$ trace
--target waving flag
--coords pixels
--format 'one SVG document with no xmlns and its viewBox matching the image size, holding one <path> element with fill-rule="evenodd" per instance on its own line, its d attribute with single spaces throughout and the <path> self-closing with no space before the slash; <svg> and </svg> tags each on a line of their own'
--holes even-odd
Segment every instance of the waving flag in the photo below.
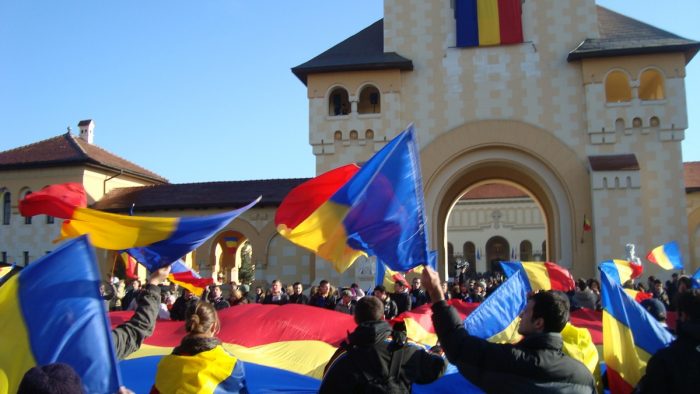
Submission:
<svg viewBox="0 0 700 394">
<path fill-rule="evenodd" d="M 657 247 L 648 253 L 647 260 L 658 265 L 665 270 L 670 270 L 675 269 L 679 270 L 683 269 L 682 258 L 679 247 L 676 241 L 673 241 Z"/>
<path fill-rule="evenodd" d="M 607 274 L 616 283 L 621 285 L 631 279 L 634 279 L 640 276 L 643 272 L 643 266 L 630 261 L 617 259 L 603 261 L 599 265 L 599 269 Z"/>
<path fill-rule="evenodd" d="M 377 259 L 377 266 L 375 280 L 375 285 L 382 285 L 386 288 L 388 292 L 391 292 L 396 281 L 398 281 L 403 283 L 406 287 L 410 288 L 410 285 L 403 274 L 399 272 L 394 271 L 387 267 L 384 263 Z"/>
<path fill-rule="evenodd" d="M 200 217 L 168 218 L 119 215 L 86 208 L 75 207 L 70 219 L 63 222 L 60 239 L 72 238 L 84 234 L 90 234 L 90 241 L 97 247 L 110 250 L 129 250 L 127 251 L 150 271 L 168 265 L 195 249 L 237 217 L 260 201 L 260 197 L 242 208 L 218 214 Z"/>
<path fill-rule="evenodd" d="M 88 392 L 95 393 L 115 393 L 121 384 L 104 304 L 99 291 L 100 274 L 95 256 L 86 236 L 64 243 L 51 253 L 37 260 L 9 279 L 0 289 L 0 344 L 0 389 L 5 379 L 6 392 L 16 392 L 24 373 L 33 366 L 60 362 L 69 364 L 76 370 Z"/>
<path fill-rule="evenodd" d="M 511 276 L 475 310 L 464 320 L 465 329 L 472 335 L 498 343 L 513 343 L 520 339 L 517 329 L 520 321 L 519 315 L 525 309 L 529 285 L 524 270 L 518 270 Z"/>
<path fill-rule="evenodd" d="M 87 196 L 82 184 L 76 183 L 65 183 L 52 185 L 45 187 L 39 191 L 29 194 L 19 202 L 19 210 L 22 215 L 28 217 L 43 214 L 64 219 L 70 219 L 75 207 L 87 207 Z"/>
<path fill-rule="evenodd" d="M 176 260 L 171 266 L 171 271 L 168 277 L 169 281 L 177 284 L 187 289 L 199 297 L 201 297 L 206 287 L 214 283 L 212 278 L 203 279 L 194 271 L 190 268 L 186 266 L 182 260 Z"/>
<path fill-rule="evenodd" d="M 503 262 L 502 260 L 501 265 L 507 277 L 510 277 L 518 271 L 524 271 L 527 278 L 528 291 L 549 290 L 557 290 L 566 292 L 575 289 L 575 282 L 568 270 L 554 263 L 548 262 L 523 262 L 519 261 Z"/>
<path fill-rule="evenodd" d="M 138 279 L 137 268 L 138 261 L 126 252 L 123 252 L 119 254 L 124 265 L 125 274 L 127 279 Z"/>
<path fill-rule="evenodd" d="M 313 251 L 319 256 L 331 262 L 338 272 L 344 272 L 361 254 L 375 255 L 394 271 L 404 271 L 429 261 L 418 148 L 415 139 L 415 132 L 412 125 L 378 152 L 358 170 L 355 166 L 344 166 L 321 175 L 297 187 L 287 195 L 277 211 L 275 221 L 280 234 L 294 243 Z"/>
<path fill-rule="evenodd" d="M 607 274 L 605 270 L 601 269 L 601 298 L 603 309 L 603 349 L 604 360 L 607 366 L 609 386 L 613 394 L 622 393 L 631 393 L 645 372 L 648 361 L 655 352 L 669 345 L 673 339 L 672 335 L 636 302 L 627 295 L 616 281 Z"/>
</svg>

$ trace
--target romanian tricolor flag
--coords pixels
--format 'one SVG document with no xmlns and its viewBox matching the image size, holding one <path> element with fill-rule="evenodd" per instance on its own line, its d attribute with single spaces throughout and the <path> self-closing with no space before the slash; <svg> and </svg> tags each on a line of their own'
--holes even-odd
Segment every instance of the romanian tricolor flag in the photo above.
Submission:
<svg viewBox="0 0 700 394">
<path fill-rule="evenodd" d="M 386 288 L 388 292 L 391 292 L 395 283 L 398 281 L 402 283 L 409 288 L 411 287 L 403 274 L 399 272 L 394 271 L 389 268 L 383 263 L 377 259 L 377 264 L 375 280 L 375 285 L 382 285 Z"/>
<path fill-rule="evenodd" d="M 131 216 L 108 213 L 87 208 L 75 207 L 70 219 L 63 222 L 60 239 L 72 238 L 84 234 L 90 234 L 90 239 L 94 246 L 109 250 L 126 250 L 150 271 L 163 267 L 175 261 L 198 247 L 233 220 L 258 202 L 259 198 L 241 208 L 223 213 L 199 217 L 170 218 Z"/>
<path fill-rule="evenodd" d="M 127 279 L 137 279 L 138 277 L 137 269 L 138 263 L 135 258 L 130 255 L 126 252 L 122 252 L 119 254 L 124 265 L 124 268 Z"/>
<path fill-rule="evenodd" d="M 609 387 L 613 394 L 622 393 L 631 393 L 645 372 L 648 361 L 655 352 L 669 345 L 673 339 L 672 335 L 636 302 L 625 293 L 619 284 L 601 268 L 601 292 L 603 311 L 603 349 L 604 360 L 607 366 Z"/>
<path fill-rule="evenodd" d="M 519 43 L 523 42 L 521 14 L 521 0 L 455 0 L 455 8 L 457 47 L 468 47 L 502 45 Z"/>
<path fill-rule="evenodd" d="M 529 290 L 528 280 L 523 270 L 518 270 L 511 276 L 475 310 L 464 320 L 465 329 L 472 335 L 498 343 L 515 343 L 521 338 L 517 331 L 520 319 L 520 313 L 524 310 L 527 303 L 527 297 Z"/>
<path fill-rule="evenodd" d="M 248 391 L 252 393 L 262 393 L 317 392 L 325 365 L 345 338 L 356 326 L 351 315 L 305 305 L 291 304 L 282 306 L 255 304 L 244 304 L 218 311 L 221 328 L 218 338 L 222 341 L 223 348 L 243 363 Z M 125 386 L 136 392 L 149 392 L 155 378 L 157 365 L 163 356 L 171 353 L 185 335 L 183 322 L 159 320 L 153 335 L 145 340 L 144 345 L 120 364 Z M 127 312 L 112 312 L 110 316 L 114 327 L 132 316 Z"/>
<path fill-rule="evenodd" d="M 171 271 L 168 277 L 169 281 L 177 284 L 187 289 L 199 297 L 201 297 L 205 288 L 214 283 L 213 278 L 202 278 L 194 271 L 190 268 L 186 266 L 182 260 L 178 260 L 171 265 Z"/>
<path fill-rule="evenodd" d="M 681 253 L 678 245 L 676 241 L 672 241 L 670 242 L 655 248 L 647 254 L 647 260 L 658 265 L 665 270 L 670 270 L 674 269 L 679 270 L 684 269 Z"/>
<path fill-rule="evenodd" d="M 603 261 L 599 265 L 599 269 L 609 275 L 612 280 L 621 285 L 628 281 L 628 280 L 638 278 L 643 272 L 643 266 L 630 261 L 617 259 Z"/>
<path fill-rule="evenodd" d="M 313 251 L 319 256 L 331 262 L 338 272 L 343 272 L 361 255 L 375 255 L 392 269 L 396 271 L 404 271 L 429 261 L 418 148 L 415 139 L 415 130 L 410 126 L 385 146 L 360 168 L 354 165 L 345 166 L 325 173 L 304 183 L 291 191 L 278 208 L 275 219 L 279 233 L 292 242 Z"/>
<path fill-rule="evenodd" d="M 104 303 L 99 290 L 100 274 L 94 252 L 87 238 L 83 236 L 60 245 L 57 249 L 34 262 L 12 277 L 0 289 L 0 383 L 0 393 L 15 393 L 24 374 L 31 367 L 59 362 L 71 365 L 82 379 L 86 392 L 95 393 L 116 393 L 121 385 Z"/>
<path fill-rule="evenodd" d="M 552 262 L 528 262 L 514 261 L 506 262 L 502 261 L 501 265 L 507 277 L 510 277 L 519 271 L 524 271 L 527 278 L 528 291 L 551 290 L 557 290 L 565 292 L 575 289 L 575 282 L 568 270 Z"/>
</svg>

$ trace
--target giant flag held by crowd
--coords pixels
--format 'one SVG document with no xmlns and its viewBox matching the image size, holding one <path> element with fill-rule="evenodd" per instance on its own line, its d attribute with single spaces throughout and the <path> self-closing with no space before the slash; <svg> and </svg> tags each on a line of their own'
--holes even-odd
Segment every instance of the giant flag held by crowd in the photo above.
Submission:
<svg viewBox="0 0 700 394">
<path fill-rule="evenodd" d="M 294 243 L 313 251 L 319 256 L 331 262 L 338 272 L 344 272 L 361 254 L 375 255 L 394 271 L 403 271 L 428 262 L 427 235 L 418 149 L 414 130 L 411 126 L 391 141 L 360 168 L 350 165 L 330 171 L 308 181 L 294 189 L 286 196 L 277 211 L 275 221 L 280 234 Z"/>
<path fill-rule="evenodd" d="M 177 218 L 145 217 L 114 214 L 88 208 L 77 204 L 85 189 L 65 184 L 51 186 L 28 196 L 20 202 L 22 214 L 26 216 L 44 213 L 64 219 L 61 229 L 61 235 L 57 241 L 88 234 L 94 246 L 109 250 L 126 250 L 150 271 L 168 265 L 195 249 L 237 217 L 260 201 L 260 197 L 243 207 L 232 211 L 206 216 Z"/>
<path fill-rule="evenodd" d="M 556 290 L 566 292 L 575 289 L 575 282 L 568 270 L 552 262 L 530 262 L 512 261 L 508 262 L 502 261 L 501 265 L 507 277 L 510 277 L 519 271 L 523 271 L 527 279 L 526 283 L 528 287 L 528 291 L 549 290 Z"/>
<path fill-rule="evenodd" d="M 99 292 L 100 275 L 92 247 L 85 235 L 61 245 L 51 253 L 37 260 L 9 279 L 0 289 L 0 369 L 0 393 L 15 392 L 25 372 L 33 366 L 60 362 L 71 365 L 81 377 L 87 393 L 115 393 L 120 388 L 120 380 L 104 303 Z"/>
<path fill-rule="evenodd" d="M 622 287 L 601 268 L 601 299 L 603 310 L 603 349 L 604 360 L 607 366 L 609 386 L 613 394 L 624 393 L 631 393 L 645 372 L 648 361 L 655 352 L 669 345 L 673 339 L 672 335 L 636 302 L 623 291 Z"/>
<path fill-rule="evenodd" d="M 672 241 L 657 247 L 648 253 L 647 260 L 658 265 L 665 270 L 670 270 L 675 269 L 679 270 L 683 269 L 682 257 L 677 242 Z"/>
</svg>

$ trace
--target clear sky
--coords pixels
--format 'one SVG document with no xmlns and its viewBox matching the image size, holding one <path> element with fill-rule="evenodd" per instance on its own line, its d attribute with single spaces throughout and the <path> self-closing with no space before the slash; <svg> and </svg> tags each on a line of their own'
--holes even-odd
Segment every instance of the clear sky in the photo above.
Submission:
<svg viewBox="0 0 700 394">
<path fill-rule="evenodd" d="M 354 0 L 347 2 L 320 0 L 285 1 L 241 0 L 174 1 L 14 0 L 0 1 L 0 152 L 65 133 L 67 125 L 77 134 L 78 120 L 92 118 L 96 123 L 94 143 L 177 183 L 277 178 L 306 177 L 314 176 L 314 158 L 308 141 L 308 106 L 305 87 L 289 69 L 306 61 L 383 17 L 382 0 Z M 700 0 L 598 0 L 599 4 L 690 39 L 700 40 Z M 690 128 L 683 143 L 683 161 L 700 161 L 700 64 L 699 55 L 687 67 L 686 87 Z"/>
</svg>

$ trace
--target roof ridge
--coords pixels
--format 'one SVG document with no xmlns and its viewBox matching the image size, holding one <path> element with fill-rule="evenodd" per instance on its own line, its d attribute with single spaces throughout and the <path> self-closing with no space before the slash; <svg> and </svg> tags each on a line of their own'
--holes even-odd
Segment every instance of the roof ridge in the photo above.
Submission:
<svg viewBox="0 0 700 394">
<path fill-rule="evenodd" d="M 77 148 L 84 158 L 91 159 L 92 159 L 85 150 L 76 139 L 79 138 L 74 136 L 69 132 L 63 135 L 66 137 L 71 137 L 68 139 L 70 144 Z"/>
<path fill-rule="evenodd" d="M 74 137 L 75 143 L 80 146 L 81 150 L 86 154 L 86 157 L 100 164 L 109 166 L 112 165 L 106 162 L 100 161 L 92 157 L 85 149 L 82 145 L 83 142 L 87 144 L 92 148 L 99 150 L 118 159 L 130 164 L 137 168 L 139 168 L 142 175 L 146 175 L 150 177 L 154 175 L 166 181 L 168 180 L 160 175 L 136 163 L 110 151 L 98 145 L 92 144 L 78 139 L 78 137 Z"/>
<path fill-rule="evenodd" d="M 66 132 L 66 133 L 61 134 L 51 137 L 38 141 L 23 145 L 3 151 L 0 151 L 0 153 L 6 153 L 15 151 L 40 144 L 44 143 L 50 140 L 57 139 L 58 139 L 65 136 L 66 134 L 70 134 L 70 132 Z"/>
</svg>

